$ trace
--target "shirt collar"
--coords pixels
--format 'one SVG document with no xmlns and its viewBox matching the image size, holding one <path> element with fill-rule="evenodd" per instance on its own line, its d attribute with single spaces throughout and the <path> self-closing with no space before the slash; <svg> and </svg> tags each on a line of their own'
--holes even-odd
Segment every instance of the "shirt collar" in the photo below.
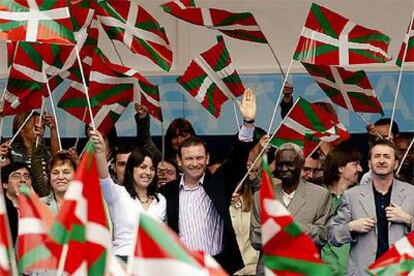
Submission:
<svg viewBox="0 0 414 276">
<path fill-rule="evenodd" d="M 205 174 L 205 172 L 201 178 L 200 178 L 199 182 L 199 186 L 197 186 L 193 188 L 189 188 L 189 187 L 185 185 L 184 176 L 185 175 L 182 175 L 180 180 L 179 187 L 186 190 L 194 190 L 198 189 L 198 187 L 203 185 Z"/>
</svg>

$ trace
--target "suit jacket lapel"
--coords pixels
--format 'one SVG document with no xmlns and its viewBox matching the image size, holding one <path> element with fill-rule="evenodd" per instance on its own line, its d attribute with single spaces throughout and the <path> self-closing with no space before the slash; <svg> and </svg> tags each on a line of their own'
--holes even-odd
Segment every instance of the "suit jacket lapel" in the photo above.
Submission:
<svg viewBox="0 0 414 276">
<path fill-rule="evenodd" d="M 288 210 L 291 212 L 292 216 L 295 216 L 299 211 L 307 202 L 306 193 L 306 189 L 305 185 L 308 185 L 302 181 L 300 181 L 293 197 L 288 207 Z"/>
<path fill-rule="evenodd" d="M 374 185 L 370 184 L 363 187 L 366 188 L 360 191 L 360 195 L 359 202 L 361 205 L 363 210 L 367 217 L 369 217 L 376 218 L 375 201 L 373 191 L 373 186 Z"/>
<path fill-rule="evenodd" d="M 396 205 L 401 206 L 406 197 L 405 190 L 405 189 L 401 184 L 400 186 L 400 182 L 396 180 L 394 180 L 392 186 L 391 198 L 391 202 L 395 203 Z"/>
</svg>

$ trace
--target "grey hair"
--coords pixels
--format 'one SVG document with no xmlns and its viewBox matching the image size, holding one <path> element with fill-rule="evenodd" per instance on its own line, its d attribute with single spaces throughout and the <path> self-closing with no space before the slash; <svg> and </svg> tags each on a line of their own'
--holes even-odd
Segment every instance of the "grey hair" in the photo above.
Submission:
<svg viewBox="0 0 414 276">
<path fill-rule="evenodd" d="M 282 144 L 278 149 L 277 148 L 276 155 L 280 154 L 280 152 L 288 150 L 294 151 L 296 155 L 297 155 L 300 162 L 303 163 L 304 161 L 302 148 L 296 144 L 290 142 Z"/>
</svg>

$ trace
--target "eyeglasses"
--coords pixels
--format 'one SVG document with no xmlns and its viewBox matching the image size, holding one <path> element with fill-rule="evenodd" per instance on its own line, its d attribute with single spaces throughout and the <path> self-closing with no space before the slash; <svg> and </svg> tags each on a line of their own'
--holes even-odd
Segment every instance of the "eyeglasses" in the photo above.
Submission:
<svg viewBox="0 0 414 276">
<path fill-rule="evenodd" d="M 10 176 L 11 179 L 16 180 L 20 180 L 22 176 L 24 176 L 22 177 L 26 180 L 30 180 L 31 179 L 31 175 L 28 173 L 20 174 L 22 173 L 12 173 Z"/>
</svg>

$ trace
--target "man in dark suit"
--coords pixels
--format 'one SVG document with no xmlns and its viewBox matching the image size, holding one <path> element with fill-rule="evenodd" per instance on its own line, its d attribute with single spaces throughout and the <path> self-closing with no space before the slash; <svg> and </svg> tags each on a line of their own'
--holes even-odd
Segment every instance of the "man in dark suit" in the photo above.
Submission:
<svg viewBox="0 0 414 276">
<path fill-rule="evenodd" d="M 228 273 L 232 274 L 243 267 L 243 262 L 236 239 L 230 216 L 229 209 L 232 193 L 245 172 L 248 154 L 252 144 L 256 111 L 255 95 L 247 89 L 239 106 L 244 122 L 239 134 L 239 139 L 235 144 L 231 155 L 213 175 L 207 169 L 209 158 L 204 142 L 196 137 L 190 137 L 181 144 L 178 152 L 177 161 L 182 170 L 183 174 L 181 178 L 166 185 L 161 190 L 167 201 L 167 217 L 168 225 L 179 234 L 181 241 L 192 250 L 202 250 L 213 256 Z"/>
</svg>

